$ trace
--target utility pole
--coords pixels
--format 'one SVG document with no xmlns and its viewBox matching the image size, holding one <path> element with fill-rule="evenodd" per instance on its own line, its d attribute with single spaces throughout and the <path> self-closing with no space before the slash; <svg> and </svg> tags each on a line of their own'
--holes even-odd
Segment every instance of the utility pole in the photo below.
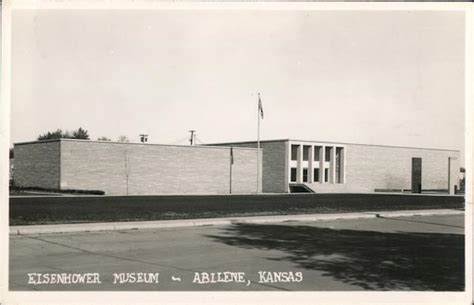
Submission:
<svg viewBox="0 0 474 305">
<path fill-rule="evenodd" d="M 230 167 L 229 178 L 230 176 L 229 185 L 229 194 L 232 194 L 232 169 L 234 162 L 233 146 L 232 148 L 231 146 L 230 151 Z"/>
<path fill-rule="evenodd" d="M 191 132 L 190 137 L 190 144 L 192 147 L 195 143 L 195 140 L 196 130 L 189 130 L 190 134 Z"/>
<path fill-rule="evenodd" d="M 260 109 L 260 93 L 258 93 L 258 97 L 259 99 L 257 115 L 258 116 L 257 121 L 258 121 L 257 132 L 257 191 L 256 189 L 257 195 L 259 192 L 259 187 L 260 163 L 260 120 L 261 116 Z"/>
<path fill-rule="evenodd" d="M 263 119 L 264 115 L 262 102 L 261 100 L 260 93 L 258 93 L 258 104 L 257 117 L 258 115 L 257 122 L 258 120 L 257 127 L 257 194 L 260 193 L 260 187 L 259 189 L 260 181 L 260 120 Z"/>
</svg>

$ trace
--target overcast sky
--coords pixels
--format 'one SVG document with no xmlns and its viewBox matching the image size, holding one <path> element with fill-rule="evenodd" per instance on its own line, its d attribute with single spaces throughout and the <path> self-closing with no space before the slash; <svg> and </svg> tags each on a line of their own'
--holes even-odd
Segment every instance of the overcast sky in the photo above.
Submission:
<svg viewBox="0 0 474 305">
<path fill-rule="evenodd" d="M 18 10 L 13 12 L 11 142 L 30 141 L 48 130 L 86 128 L 93 139 L 104 135 L 115 140 L 120 134 L 138 142 L 138 134 L 146 132 L 152 143 L 185 144 L 189 129 L 195 129 L 199 140 L 204 143 L 256 139 L 257 92 L 261 92 L 265 115 L 261 129 L 261 139 L 284 138 L 456 149 L 463 150 L 464 114 L 464 20 L 462 12 L 350 11 L 136 11 L 48 11 Z"/>
</svg>

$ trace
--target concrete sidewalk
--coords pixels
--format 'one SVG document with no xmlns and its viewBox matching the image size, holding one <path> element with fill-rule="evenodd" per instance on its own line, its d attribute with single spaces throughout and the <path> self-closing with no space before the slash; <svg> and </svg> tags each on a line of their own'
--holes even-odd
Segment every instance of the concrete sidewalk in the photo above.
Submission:
<svg viewBox="0 0 474 305">
<path fill-rule="evenodd" d="M 392 217 L 440 215 L 455 215 L 464 214 L 465 211 L 449 209 L 434 209 L 430 210 L 410 210 L 379 212 L 342 213 L 330 214 L 313 214 L 293 215 L 271 216 L 231 217 L 223 218 L 201 219 L 169 220 L 125 222 L 88 223 L 72 224 L 37 225 L 17 226 L 10 226 L 10 235 L 46 234 L 57 233 L 86 232 L 97 231 L 130 230 L 145 229 L 168 228 L 202 226 L 225 225 L 240 223 L 265 223 L 315 221 L 319 221 L 343 219 L 351 219 L 384 217 L 388 218 Z"/>
</svg>

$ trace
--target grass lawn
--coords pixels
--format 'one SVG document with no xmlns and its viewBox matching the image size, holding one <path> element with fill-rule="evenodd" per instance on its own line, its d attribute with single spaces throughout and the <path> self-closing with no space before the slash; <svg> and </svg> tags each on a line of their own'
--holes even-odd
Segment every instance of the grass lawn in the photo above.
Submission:
<svg viewBox="0 0 474 305">
<path fill-rule="evenodd" d="M 22 225 L 93 222 L 136 221 L 208 218 L 263 215 L 282 215 L 376 211 L 406 210 L 415 209 L 464 208 L 464 197 L 456 196 L 409 195 L 374 194 L 281 194 L 277 195 L 233 195 L 197 196 L 193 195 L 179 196 L 103 196 L 87 197 L 83 196 L 33 197 L 24 198 L 20 197 L 10 198 L 10 225 Z"/>
</svg>

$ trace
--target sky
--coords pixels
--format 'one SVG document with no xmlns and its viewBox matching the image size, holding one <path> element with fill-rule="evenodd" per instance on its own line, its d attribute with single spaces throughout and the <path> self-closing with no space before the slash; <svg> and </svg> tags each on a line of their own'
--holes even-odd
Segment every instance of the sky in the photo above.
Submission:
<svg viewBox="0 0 474 305">
<path fill-rule="evenodd" d="M 198 143 L 207 143 L 256 140 L 257 131 L 257 92 L 261 95 L 265 115 L 261 125 L 261 139 L 291 139 L 454 149 L 464 150 L 464 16 L 462 12 L 448 11 L 330 11 L 216 10 L 15 10 L 12 21 L 12 69 L 11 142 L 32 141 L 40 134 L 58 129 L 71 130 L 81 127 L 87 130 L 93 139 L 103 136 L 116 140 L 120 135 L 126 135 L 133 142 L 138 142 L 140 133 L 148 133 L 150 143 L 186 144 L 190 129 L 197 130 Z"/>
</svg>

